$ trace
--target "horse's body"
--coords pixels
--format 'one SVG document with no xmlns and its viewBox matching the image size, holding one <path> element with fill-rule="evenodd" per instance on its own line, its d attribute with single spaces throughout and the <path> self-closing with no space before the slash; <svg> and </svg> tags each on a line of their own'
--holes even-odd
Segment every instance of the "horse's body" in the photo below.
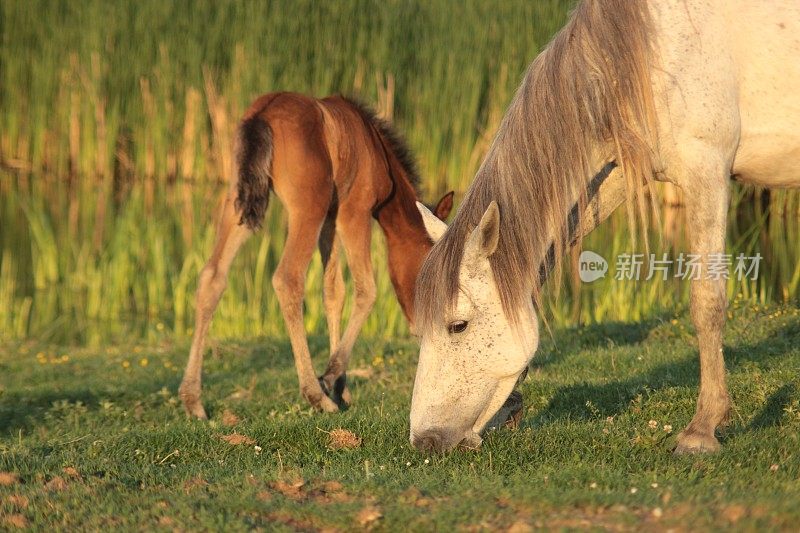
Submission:
<svg viewBox="0 0 800 533">
<path fill-rule="evenodd" d="M 337 95 L 319 100 L 292 93 L 271 93 L 258 98 L 245 113 L 239 131 L 237 162 L 240 175 L 233 181 L 220 218 L 214 251 L 201 273 L 197 293 L 196 322 L 189 360 L 180 389 L 181 398 L 188 413 L 200 418 L 207 418 L 200 399 L 204 340 L 214 311 L 225 288 L 230 265 L 242 243 L 260 226 L 267 208 L 269 194 L 272 189 L 287 210 L 288 234 L 282 257 L 273 276 L 273 284 L 283 314 L 293 350 L 302 395 L 315 407 L 330 412 L 349 402 L 344 375 L 352 347 L 377 295 L 370 258 L 371 220 L 375 217 L 386 235 L 391 279 L 405 315 L 412 322 L 414 283 L 422 260 L 432 245 L 415 204 L 416 169 L 401 139 L 367 108 Z M 312 365 L 303 322 L 304 285 L 309 261 L 318 246 L 324 266 L 324 301 L 330 340 L 330 363 L 319 382 Z M 339 242 L 344 248 L 354 284 L 354 306 L 343 335 L 339 334 L 344 295 L 344 285 L 339 259 Z M 452 192 L 437 205 L 438 216 L 446 217 L 452 206 Z"/>
<path fill-rule="evenodd" d="M 650 0 L 585 0 L 546 50 L 533 62 L 465 199 L 449 229 L 426 214 L 426 226 L 437 243 L 423 265 L 417 287 L 417 326 L 423 338 L 411 411 L 411 441 L 423 449 L 448 449 L 462 442 L 479 442 L 478 432 L 507 397 L 539 343 L 532 294 L 537 301 L 542 278 L 572 240 L 590 231 L 623 202 L 646 216 L 643 189 L 653 179 L 673 182 L 685 191 L 691 252 L 702 257 L 703 275 L 692 283 L 690 312 L 698 335 L 701 377 L 696 415 L 678 438 L 676 452 L 714 451 L 720 448 L 714 430 L 726 417 L 730 406 L 721 342 L 726 310 L 725 278 L 706 276 L 710 257 L 725 252 L 725 230 L 732 180 L 770 187 L 800 187 L 800 6 L 795 2 Z M 614 167 L 614 171 L 598 174 L 598 169 Z M 583 215 L 573 222 L 570 212 Z"/>
</svg>

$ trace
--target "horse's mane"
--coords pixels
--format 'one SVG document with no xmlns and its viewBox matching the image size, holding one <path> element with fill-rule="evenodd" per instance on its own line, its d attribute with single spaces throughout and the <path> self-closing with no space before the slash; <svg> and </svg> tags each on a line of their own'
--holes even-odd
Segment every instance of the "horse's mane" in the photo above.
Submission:
<svg viewBox="0 0 800 533">
<path fill-rule="evenodd" d="M 499 245 L 489 260 L 505 313 L 514 324 L 531 297 L 541 306 L 539 270 L 549 247 L 554 246 L 555 271 L 560 272 L 560 260 L 569 237 L 567 218 L 577 199 L 580 214 L 586 202 L 586 184 L 598 168 L 591 168 L 599 161 L 615 160 L 628 182 L 628 212 L 633 232 L 637 212 L 644 226 L 648 210 L 641 189 L 653 176 L 652 155 L 655 115 L 650 77 L 651 53 L 651 19 L 644 2 L 631 0 L 586 0 L 578 5 L 568 22 L 530 66 L 502 122 L 495 139 L 449 229 L 431 251 L 421 269 L 417 284 L 416 309 L 417 325 L 424 330 L 442 322 L 454 304 L 459 284 L 458 276 L 465 242 L 492 200 L 498 203 L 501 221 Z"/>
<path fill-rule="evenodd" d="M 371 123 L 375 127 L 387 144 L 388 148 L 393 154 L 404 171 L 408 180 L 411 184 L 418 196 L 420 180 L 418 166 L 415 159 L 404 138 L 395 128 L 390 122 L 379 117 L 373 109 L 359 100 L 351 96 L 341 98 L 355 108 L 365 122 Z"/>
</svg>

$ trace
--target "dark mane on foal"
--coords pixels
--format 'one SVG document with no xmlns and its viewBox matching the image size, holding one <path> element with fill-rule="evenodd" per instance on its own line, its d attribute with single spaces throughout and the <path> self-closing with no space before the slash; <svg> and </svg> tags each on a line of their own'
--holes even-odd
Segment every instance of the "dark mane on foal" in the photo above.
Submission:
<svg viewBox="0 0 800 533">
<path fill-rule="evenodd" d="M 405 172 L 408 180 L 419 195 L 420 178 L 417 163 L 403 136 L 395 128 L 390 122 L 379 117 L 373 109 L 355 97 L 341 97 L 356 109 L 365 121 L 371 123 L 386 141 L 389 148 L 392 152 Z"/>
</svg>

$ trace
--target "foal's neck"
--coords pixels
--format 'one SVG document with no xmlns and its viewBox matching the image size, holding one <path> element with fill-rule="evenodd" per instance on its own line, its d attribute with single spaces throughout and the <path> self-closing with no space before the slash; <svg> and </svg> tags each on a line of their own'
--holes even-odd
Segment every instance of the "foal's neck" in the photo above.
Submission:
<svg viewBox="0 0 800 533">
<path fill-rule="evenodd" d="M 414 189 L 403 170 L 396 168 L 392 176 L 386 176 L 394 179 L 393 194 L 375 215 L 386 237 L 390 278 L 402 309 L 409 323 L 413 326 L 413 308 L 415 284 L 422 262 L 432 246 L 431 241 L 424 226 L 421 215 L 416 206 L 417 197 Z"/>
</svg>

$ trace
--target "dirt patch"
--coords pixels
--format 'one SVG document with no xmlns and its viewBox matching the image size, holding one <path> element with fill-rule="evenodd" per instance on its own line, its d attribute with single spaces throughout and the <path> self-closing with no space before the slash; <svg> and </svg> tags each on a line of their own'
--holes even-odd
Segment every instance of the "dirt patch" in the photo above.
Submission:
<svg viewBox="0 0 800 533">
<path fill-rule="evenodd" d="M 307 483 L 300 477 L 287 480 L 279 480 L 269 483 L 269 489 L 295 501 L 307 501 L 319 504 L 342 503 L 352 502 L 353 496 L 347 493 L 344 486 L 339 482 L 335 480 L 310 483 L 312 484 Z M 268 491 L 263 491 L 257 494 L 257 498 L 262 501 L 268 501 L 273 497 Z"/>
<path fill-rule="evenodd" d="M 414 486 L 411 486 L 400 494 L 399 499 L 402 503 L 416 507 L 426 507 L 433 503 L 431 499 L 424 496 L 418 488 Z"/>
<path fill-rule="evenodd" d="M 351 449 L 359 447 L 362 443 L 362 439 L 349 430 L 339 428 L 333 430 L 328 433 L 328 448 L 332 450 Z"/>
<path fill-rule="evenodd" d="M 208 482 L 201 477 L 197 476 L 186 481 L 183 486 L 184 493 L 188 494 L 197 489 L 204 488 L 208 486 Z"/>
<path fill-rule="evenodd" d="M 353 369 L 347 371 L 347 377 L 357 377 L 363 379 L 371 379 L 374 375 L 374 369 L 371 367 L 363 367 L 359 368 Z"/>
<path fill-rule="evenodd" d="M 359 512 L 356 517 L 357 522 L 363 527 L 368 527 L 380 519 L 383 515 L 379 508 L 373 505 L 368 505 Z"/>
<path fill-rule="evenodd" d="M 507 529 L 507 533 L 528 533 L 533 531 L 533 527 L 524 520 L 517 520 Z"/>
<path fill-rule="evenodd" d="M 27 497 L 20 495 L 10 495 L 6 498 L 6 502 L 13 508 L 24 510 L 28 508 L 29 504 L 29 500 Z"/>
<path fill-rule="evenodd" d="M 238 425 L 242 420 L 233 412 L 231 410 L 225 409 L 223 413 L 221 418 L 221 422 L 224 426 L 231 427 Z"/>
<path fill-rule="evenodd" d="M 232 445 L 255 445 L 255 440 L 245 435 L 234 432 L 234 433 L 227 435 L 219 436 L 222 440 Z"/>
<path fill-rule="evenodd" d="M 8 472 L 0 472 L 0 486 L 9 486 L 15 484 L 19 482 L 19 478 L 16 473 Z"/>
<path fill-rule="evenodd" d="M 729 505 L 722 509 L 721 516 L 723 519 L 731 524 L 735 524 L 744 517 L 745 517 L 747 513 L 747 509 L 742 505 L 736 504 L 732 504 L 734 505 Z"/>
<path fill-rule="evenodd" d="M 320 520 L 313 517 L 296 517 L 284 511 L 269 513 L 265 517 L 270 524 L 278 523 L 287 526 L 293 530 L 300 531 L 313 531 L 323 533 L 334 533 L 340 531 L 338 528 L 322 524 Z"/>
<path fill-rule="evenodd" d="M 29 527 L 29 523 L 27 518 L 23 514 L 14 513 L 2 517 L 2 523 L 10 528 L 21 529 Z"/>
<path fill-rule="evenodd" d="M 62 491 L 68 489 L 68 483 L 63 477 L 59 476 L 55 476 L 49 481 L 44 486 L 45 490 L 50 491 Z"/>
<path fill-rule="evenodd" d="M 309 499 L 317 503 L 327 504 L 330 503 L 344 503 L 352 501 L 353 497 L 347 493 L 344 486 L 339 481 L 325 481 L 313 487 L 308 494 Z"/>
<path fill-rule="evenodd" d="M 65 467 L 63 470 L 64 475 L 69 478 L 77 480 L 81 480 L 82 479 L 80 473 L 73 467 Z"/>
<path fill-rule="evenodd" d="M 271 488 L 286 497 L 298 501 L 304 500 L 305 496 L 302 489 L 305 485 L 305 481 L 300 478 L 296 478 L 290 481 L 279 480 L 269 484 Z"/>
</svg>

